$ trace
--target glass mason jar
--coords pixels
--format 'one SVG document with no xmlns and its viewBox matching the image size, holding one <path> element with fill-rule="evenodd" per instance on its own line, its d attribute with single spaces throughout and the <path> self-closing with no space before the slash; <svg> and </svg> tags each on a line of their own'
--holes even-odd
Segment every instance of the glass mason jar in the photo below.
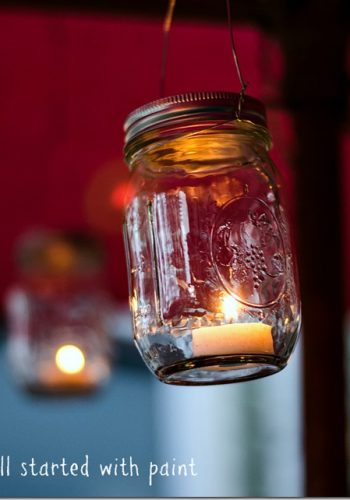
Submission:
<svg viewBox="0 0 350 500">
<path fill-rule="evenodd" d="M 282 204 L 278 171 L 267 154 L 272 142 L 266 126 L 265 109 L 259 101 L 245 96 L 239 120 L 235 118 L 239 95 L 225 92 L 208 92 L 180 95 L 155 101 L 131 113 L 125 123 L 126 140 L 125 156 L 132 173 L 133 197 L 126 208 L 125 241 L 129 272 L 130 300 L 136 344 L 147 366 L 161 381 L 171 384 L 196 385 L 224 383 L 252 379 L 276 373 L 285 367 L 297 340 L 301 321 L 296 270 L 285 209 Z"/>
<path fill-rule="evenodd" d="M 108 334 L 108 320 L 111 309 L 111 302 L 101 286 L 102 253 L 96 240 L 88 234 L 73 232 L 37 231 L 23 235 L 17 247 L 17 266 L 18 272 L 17 283 L 7 292 L 6 305 L 9 332 L 7 348 L 12 370 L 17 380 L 23 387 L 32 392 L 63 394 L 72 393 L 85 393 L 95 390 L 108 380 L 111 367 L 111 352 Z"/>
</svg>

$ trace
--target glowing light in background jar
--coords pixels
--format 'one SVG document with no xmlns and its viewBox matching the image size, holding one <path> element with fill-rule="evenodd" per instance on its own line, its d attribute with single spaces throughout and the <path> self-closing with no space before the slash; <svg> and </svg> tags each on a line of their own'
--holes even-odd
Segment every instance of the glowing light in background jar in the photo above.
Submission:
<svg viewBox="0 0 350 500">
<path fill-rule="evenodd" d="M 59 348 L 56 352 L 55 360 L 57 368 L 62 372 L 68 374 L 75 374 L 80 372 L 84 369 L 85 365 L 85 358 L 84 354 L 80 348 L 74 345 L 64 345 Z"/>
</svg>

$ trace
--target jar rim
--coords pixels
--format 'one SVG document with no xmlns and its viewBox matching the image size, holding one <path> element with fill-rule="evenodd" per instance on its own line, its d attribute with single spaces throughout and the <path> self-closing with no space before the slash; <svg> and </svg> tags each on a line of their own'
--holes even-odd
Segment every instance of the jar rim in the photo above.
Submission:
<svg viewBox="0 0 350 500">
<path fill-rule="evenodd" d="M 129 143 L 137 136 L 147 131 L 153 130 L 167 126 L 171 123 L 175 123 L 179 124 L 189 120 L 194 123 L 206 123 L 214 121 L 218 123 L 235 120 L 240 97 L 239 93 L 220 91 L 202 91 L 175 95 L 155 100 L 140 107 L 131 112 L 127 117 L 124 124 L 125 140 L 125 144 Z M 240 120 L 247 120 L 257 125 L 267 127 L 265 107 L 262 102 L 251 96 L 244 96 L 241 107 Z"/>
</svg>

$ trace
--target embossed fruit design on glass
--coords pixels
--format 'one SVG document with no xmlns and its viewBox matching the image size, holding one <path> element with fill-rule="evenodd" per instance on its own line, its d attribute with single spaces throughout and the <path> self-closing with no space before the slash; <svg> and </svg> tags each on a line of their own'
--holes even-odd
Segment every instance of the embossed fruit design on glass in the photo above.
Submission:
<svg viewBox="0 0 350 500">
<path fill-rule="evenodd" d="M 171 384 L 201 385 L 233 382 L 252 379 L 276 373 L 285 367 L 298 338 L 301 318 L 295 264 L 277 168 L 268 156 L 271 141 L 266 125 L 265 109 L 260 102 L 250 97 L 245 98 L 239 119 L 234 118 L 240 96 L 232 93 L 211 92 L 180 95 L 155 101 L 131 113 L 125 123 L 126 140 L 125 156 L 131 170 L 134 196 L 127 206 L 124 231 L 129 273 L 130 296 L 135 342 L 147 366 L 161 381 Z"/>
</svg>

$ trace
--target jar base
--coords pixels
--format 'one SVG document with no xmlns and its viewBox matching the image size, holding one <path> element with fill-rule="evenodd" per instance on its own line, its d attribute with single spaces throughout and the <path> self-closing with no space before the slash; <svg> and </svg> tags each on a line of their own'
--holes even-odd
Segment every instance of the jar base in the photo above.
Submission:
<svg viewBox="0 0 350 500">
<path fill-rule="evenodd" d="M 287 362 L 276 356 L 266 355 L 223 355 L 219 356 L 204 356 L 179 362 L 160 368 L 155 372 L 159 380 L 167 384 L 192 386 L 197 385 L 207 385 L 233 383 L 265 377 L 276 373 L 280 371 L 286 366 Z"/>
<path fill-rule="evenodd" d="M 32 383 L 26 383 L 21 386 L 26 390 L 26 392 L 35 396 L 47 397 L 56 396 L 69 397 L 86 396 L 94 393 L 102 387 L 98 384 L 74 385 L 69 384 L 57 386 L 51 386 Z"/>
</svg>

